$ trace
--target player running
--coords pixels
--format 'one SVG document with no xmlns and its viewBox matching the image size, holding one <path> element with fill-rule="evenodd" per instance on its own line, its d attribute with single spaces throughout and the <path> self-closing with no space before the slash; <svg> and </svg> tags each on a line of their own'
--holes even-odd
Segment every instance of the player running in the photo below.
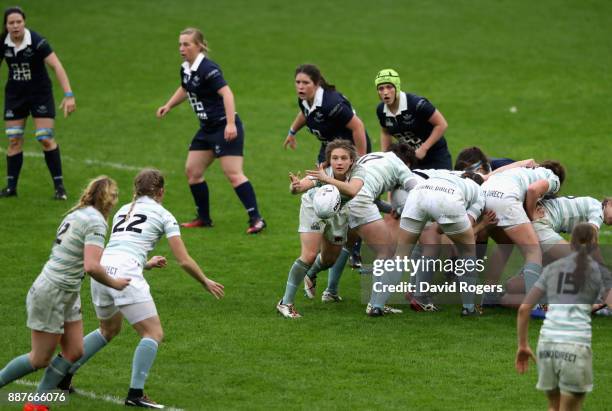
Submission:
<svg viewBox="0 0 612 411">
<path fill-rule="evenodd" d="M 58 228 L 51 254 L 48 261 L 28 292 L 26 302 L 28 318 L 27 325 L 31 330 L 32 348 L 30 352 L 13 359 L 0 372 L 0 387 L 39 369 L 47 367 L 36 392 L 41 392 L 54 389 L 83 353 L 83 330 L 80 295 L 81 285 L 86 272 L 96 280 L 115 290 L 122 290 L 130 283 L 130 279 L 122 276 L 109 276 L 99 261 L 102 255 L 107 228 L 106 219 L 117 201 L 117 184 L 105 175 L 91 181 L 85 189 L 79 201 L 67 214 Z M 26 409 L 46 410 L 46 405 L 26 404 Z M 51 361 L 59 343 L 62 352 Z"/>
<path fill-rule="evenodd" d="M 68 374 L 59 387 L 68 390 L 73 375 L 78 369 L 107 344 L 120 332 L 124 316 L 142 338 L 134 352 L 130 385 L 125 405 L 149 408 L 164 408 L 147 397 L 144 393 L 145 382 L 163 338 L 163 332 L 159 316 L 143 271 L 157 267 L 165 267 L 166 261 L 165 257 L 155 256 L 147 262 L 147 254 L 153 249 L 160 238 L 165 235 L 171 250 L 182 269 L 197 281 L 217 299 L 224 296 L 224 286 L 206 277 L 199 266 L 190 256 L 181 238 L 178 224 L 174 216 L 161 205 L 165 194 L 164 179 L 160 172 L 154 169 L 144 169 L 135 177 L 133 201 L 121 207 L 114 217 L 111 236 L 101 262 L 112 277 L 122 276 L 131 279 L 130 287 L 119 292 L 93 280 L 91 285 L 92 299 L 97 316 L 100 321 L 100 328 L 87 335 L 84 340 L 85 351 L 83 355 L 69 370 Z"/>
</svg>

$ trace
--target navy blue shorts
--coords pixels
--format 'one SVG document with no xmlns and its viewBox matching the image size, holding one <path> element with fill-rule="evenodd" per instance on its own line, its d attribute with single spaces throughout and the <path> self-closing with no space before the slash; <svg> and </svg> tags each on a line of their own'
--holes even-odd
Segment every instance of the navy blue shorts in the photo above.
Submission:
<svg viewBox="0 0 612 411">
<path fill-rule="evenodd" d="M 5 92 L 4 121 L 24 119 L 30 115 L 35 118 L 55 118 L 55 102 L 51 91 L 35 93 L 13 93 Z"/>
<path fill-rule="evenodd" d="M 244 138 L 244 133 L 243 126 L 240 120 L 236 118 L 237 137 L 229 142 L 225 140 L 224 133 L 226 122 L 224 121 L 212 126 L 201 127 L 194 136 L 189 147 L 189 151 L 205 151 L 212 150 L 215 157 L 232 156 L 243 156 Z"/>
<path fill-rule="evenodd" d="M 441 169 L 452 170 L 452 163 L 451 154 L 445 146 L 443 149 L 439 149 L 434 151 L 428 151 L 424 159 L 418 161 L 417 168 L 422 169 Z"/>
</svg>

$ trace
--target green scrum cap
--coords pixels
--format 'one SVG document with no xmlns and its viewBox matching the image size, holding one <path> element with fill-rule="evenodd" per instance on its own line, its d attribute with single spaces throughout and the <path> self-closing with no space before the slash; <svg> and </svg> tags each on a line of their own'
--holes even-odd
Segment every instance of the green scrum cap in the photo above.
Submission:
<svg viewBox="0 0 612 411">
<path fill-rule="evenodd" d="M 375 79 L 375 86 L 378 87 L 379 85 L 388 83 L 393 85 L 396 90 L 396 95 L 399 95 L 400 91 L 400 87 L 401 83 L 399 74 L 395 70 L 391 69 L 384 69 L 379 71 Z"/>
</svg>

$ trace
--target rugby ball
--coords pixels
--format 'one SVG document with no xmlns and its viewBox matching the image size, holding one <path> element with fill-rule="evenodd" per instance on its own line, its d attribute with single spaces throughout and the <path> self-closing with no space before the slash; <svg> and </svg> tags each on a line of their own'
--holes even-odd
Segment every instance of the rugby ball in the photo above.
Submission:
<svg viewBox="0 0 612 411">
<path fill-rule="evenodd" d="M 321 187 L 317 190 L 313 199 L 313 205 L 315 213 L 318 218 L 325 219 L 331 218 L 339 211 L 341 204 L 341 196 L 338 188 L 333 185 L 328 184 Z"/>
<path fill-rule="evenodd" d="M 408 192 L 403 189 L 399 188 L 391 191 L 391 205 L 393 210 L 399 215 L 401 215 L 408 196 Z"/>
</svg>

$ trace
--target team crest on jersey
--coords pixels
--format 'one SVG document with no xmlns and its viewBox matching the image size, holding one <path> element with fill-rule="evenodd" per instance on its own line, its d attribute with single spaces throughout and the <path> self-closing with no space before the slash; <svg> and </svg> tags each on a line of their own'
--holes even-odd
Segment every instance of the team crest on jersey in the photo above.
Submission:
<svg viewBox="0 0 612 411">
<path fill-rule="evenodd" d="M 5 117 L 8 118 L 13 118 L 14 116 L 14 112 L 13 114 L 12 110 L 7 110 L 5 113 Z"/>
<path fill-rule="evenodd" d="M 393 123 L 392 119 L 388 118 L 387 118 L 385 122 L 385 126 L 388 128 L 393 127 L 394 124 Z"/>
<path fill-rule="evenodd" d="M 192 77 L 192 82 L 193 86 L 198 87 L 200 85 L 201 81 L 201 79 L 199 75 L 196 75 Z"/>
<path fill-rule="evenodd" d="M 408 113 L 402 116 L 402 123 L 408 125 L 414 123 L 414 119 L 412 115 L 413 114 Z"/>
<path fill-rule="evenodd" d="M 313 230 L 320 230 L 321 228 L 321 226 L 319 222 L 315 222 L 311 225 L 310 229 Z"/>
<path fill-rule="evenodd" d="M 318 111 L 318 112 L 315 113 L 314 120 L 315 122 L 319 122 L 320 123 L 324 121 L 324 115 L 323 113 Z"/>
<path fill-rule="evenodd" d="M 7 49 L 5 50 L 4 57 L 8 58 L 13 57 L 13 55 L 12 50 L 7 48 Z"/>
<path fill-rule="evenodd" d="M 26 57 L 32 57 L 34 53 L 32 49 L 29 47 L 28 47 L 24 50 L 23 55 Z"/>
</svg>

